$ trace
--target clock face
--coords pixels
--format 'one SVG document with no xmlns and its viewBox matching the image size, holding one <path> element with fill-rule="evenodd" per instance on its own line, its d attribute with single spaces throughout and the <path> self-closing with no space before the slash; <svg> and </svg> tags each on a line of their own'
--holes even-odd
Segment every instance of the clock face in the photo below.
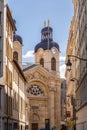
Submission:
<svg viewBox="0 0 87 130">
<path fill-rule="evenodd" d="M 53 47 L 51 50 L 53 54 L 56 54 L 57 51 L 56 48 Z"/>
</svg>

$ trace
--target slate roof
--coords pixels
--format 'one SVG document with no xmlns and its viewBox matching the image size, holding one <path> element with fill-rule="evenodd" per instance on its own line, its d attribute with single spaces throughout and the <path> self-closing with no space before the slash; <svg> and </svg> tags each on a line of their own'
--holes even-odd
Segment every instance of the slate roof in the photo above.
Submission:
<svg viewBox="0 0 87 130">
<path fill-rule="evenodd" d="M 37 52 L 39 48 L 42 48 L 44 50 L 51 50 L 52 47 L 56 47 L 58 50 L 58 52 L 59 50 L 60 52 L 58 43 L 54 42 L 53 39 L 53 29 L 51 27 L 47 26 L 48 27 L 44 27 L 41 31 L 41 42 L 36 45 L 34 49 L 34 52 Z M 45 37 L 45 38 L 44 39 L 44 37 Z"/>
<path fill-rule="evenodd" d="M 48 41 L 43 41 L 39 43 L 35 46 L 34 52 L 37 52 L 38 49 L 41 48 L 44 50 L 49 50 L 47 49 L 51 50 L 52 47 L 56 47 L 58 50 L 59 52 L 59 45 L 55 42 L 51 41 L 50 40 L 48 44 Z"/>
<path fill-rule="evenodd" d="M 48 31 L 49 28 L 49 32 L 50 30 L 52 33 L 53 29 L 50 27 L 44 27 L 41 31 L 41 33 L 47 31 Z"/>
<path fill-rule="evenodd" d="M 33 64 L 23 69 L 23 73 L 24 72 L 37 66 L 39 65 Z"/>
<path fill-rule="evenodd" d="M 14 34 L 13 39 L 13 41 L 19 41 L 23 46 L 23 42 L 22 37 L 16 34 Z"/>
</svg>

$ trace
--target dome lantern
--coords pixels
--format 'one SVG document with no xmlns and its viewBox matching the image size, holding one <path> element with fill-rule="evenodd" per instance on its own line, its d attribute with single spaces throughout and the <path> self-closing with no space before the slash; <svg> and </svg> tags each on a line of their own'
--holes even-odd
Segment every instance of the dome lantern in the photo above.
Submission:
<svg viewBox="0 0 87 130">
<path fill-rule="evenodd" d="M 46 26 L 46 21 L 44 21 L 44 27 L 41 31 L 41 42 L 36 45 L 34 51 L 37 52 L 39 48 L 42 48 L 44 50 L 51 50 L 52 47 L 56 47 L 58 50 L 59 52 L 59 45 L 55 42 L 53 40 L 53 30 L 49 25 L 50 25 L 50 21 L 48 20 L 48 26 Z"/>
</svg>

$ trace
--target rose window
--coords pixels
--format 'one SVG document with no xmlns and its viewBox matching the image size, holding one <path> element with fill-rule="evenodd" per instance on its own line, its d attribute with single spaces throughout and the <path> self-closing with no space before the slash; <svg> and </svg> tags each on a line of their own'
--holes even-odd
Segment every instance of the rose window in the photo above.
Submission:
<svg viewBox="0 0 87 130">
<path fill-rule="evenodd" d="M 31 86 L 28 90 L 28 91 L 30 94 L 38 96 L 39 95 L 43 95 L 43 90 L 37 85 L 31 85 Z"/>
</svg>

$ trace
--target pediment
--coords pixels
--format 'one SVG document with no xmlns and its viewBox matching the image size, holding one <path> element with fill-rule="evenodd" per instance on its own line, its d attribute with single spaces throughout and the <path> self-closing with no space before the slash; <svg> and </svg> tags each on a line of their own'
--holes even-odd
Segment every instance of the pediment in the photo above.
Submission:
<svg viewBox="0 0 87 130">
<path fill-rule="evenodd" d="M 28 70 L 24 72 L 26 78 L 29 83 L 31 80 L 40 80 L 44 82 L 47 82 L 49 77 L 50 77 L 51 73 L 44 68 L 39 65 L 40 66 L 36 66 L 31 69 Z"/>
</svg>

